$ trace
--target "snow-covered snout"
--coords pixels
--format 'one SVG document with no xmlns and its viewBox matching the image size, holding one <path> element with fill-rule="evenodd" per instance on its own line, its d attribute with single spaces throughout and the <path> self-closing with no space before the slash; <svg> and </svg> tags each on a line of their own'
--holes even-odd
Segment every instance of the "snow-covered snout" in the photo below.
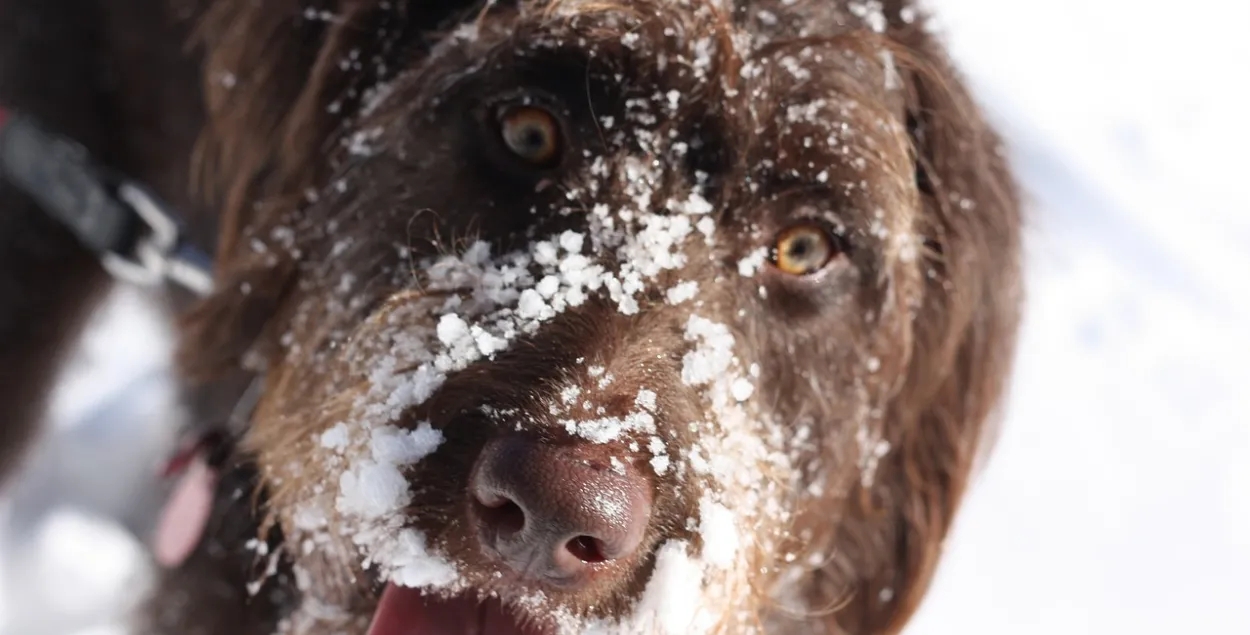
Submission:
<svg viewBox="0 0 1250 635">
<path fill-rule="evenodd" d="M 875 632 L 889 630 L 915 606 L 968 467 L 997 379 L 983 379 L 997 357 L 964 341 L 974 310 L 934 298 L 962 267 L 997 267 L 1008 282 L 1012 257 L 945 267 L 941 231 L 960 230 L 935 210 L 964 203 L 919 181 L 909 89 L 876 9 L 781 2 L 742 19 L 703 3 L 614 6 L 576 3 L 489 10 L 449 35 L 417 63 L 367 91 L 326 180 L 305 194 L 304 203 L 251 232 L 251 258 L 286 276 L 280 285 L 238 266 L 247 302 L 271 301 L 272 318 L 252 353 L 264 358 L 266 388 L 244 446 L 253 455 L 301 597 L 284 627 L 298 633 L 534 632 L 625 633 Z M 980 318 L 996 346 L 1000 315 Z M 977 276 L 969 297 L 986 292 Z"/>
</svg>

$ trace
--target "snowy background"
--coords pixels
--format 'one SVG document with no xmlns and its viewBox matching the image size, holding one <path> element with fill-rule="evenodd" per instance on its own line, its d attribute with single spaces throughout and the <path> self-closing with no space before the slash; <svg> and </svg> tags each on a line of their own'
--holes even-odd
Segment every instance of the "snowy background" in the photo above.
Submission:
<svg viewBox="0 0 1250 635">
<path fill-rule="evenodd" d="M 1028 250 L 1029 307 L 1003 436 L 960 516 L 936 583 L 907 635 L 957 635 L 1250 633 L 1250 372 L 1250 187 L 1250 127 L 1244 110 L 1250 106 L 1250 1 L 1238 0 L 930 0 L 955 55 L 990 114 L 1004 128 L 1032 203 Z M 137 545 L 123 528 L 144 532 L 153 510 L 133 510 L 128 499 L 152 487 L 153 458 L 167 445 L 170 396 L 161 374 L 165 334 L 134 293 L 122 293 L 91 331 L 59 394 L 48 434 L 21 479 L 0 500 L 0 635 L 113 635 L 112 612 L 148 580 Z"/>
</svg>

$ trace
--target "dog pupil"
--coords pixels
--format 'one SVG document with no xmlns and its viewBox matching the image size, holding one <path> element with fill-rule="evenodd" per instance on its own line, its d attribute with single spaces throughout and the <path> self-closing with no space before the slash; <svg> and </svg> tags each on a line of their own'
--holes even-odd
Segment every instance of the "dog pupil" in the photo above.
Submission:
<svg viewBox="0 0 1250 635">
<path fill-rule="evenodd" d="M 523 132 L 522 139 L 522 149 L 527 154 L 537 154 L 542 152 L 546 145 L 546 136 L 542 128 L 537 126 L 530 126 Z"/>
<path fill-rule="evenodd" d="M 811 245 L 811 238 L 801 238 L 791 241 L 790 256 L 794 258 L 802 258 L 809 253 Z"/>
</svg>

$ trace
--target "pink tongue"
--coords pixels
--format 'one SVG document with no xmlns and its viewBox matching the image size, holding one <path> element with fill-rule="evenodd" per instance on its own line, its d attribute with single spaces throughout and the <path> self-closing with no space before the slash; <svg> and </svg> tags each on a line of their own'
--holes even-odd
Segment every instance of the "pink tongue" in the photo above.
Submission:
<svg viewBox="0 0 1250 635">
<path fill-rule="evenodd" d="M 180 477 L 173 491 L 162 510 L 153 541 L 154 556 L 159 564 L 165 567 L 177 567 L 188 558 L 199 542 L 210 516 L 218 474 L 205 461 L 203 456 L 197 454 L 190 462 L 185 471 Z"/>
<path fill-rule="evenodd" d="M 512 617 L 506 613 L 498 602 L 488 602 L 484 605 L 475 599 L 459 598 L 444 600 L 425 596 L 418 590 L 389 584 L 384 591 L 367 635 L 533 635 L 535 631 L 520 628 Z"/>
<path fill-rule="evenodd" d="M 459 635 L 469 632 L 462 615 L 458 620 L 456 615 L 451 614 L 436 601 L 432 602 L 419 591 L 415 589 L 388 584 L 384 591 L 367 635 Z"/>
<path fill-rule="evenodd" d="M 367 635 L 402 635 L 416 631 L 410 630 L 417 628 L 414 624 L 421 619 L 424 600 L 418 591 L 388 584 L 383 593 Z"/>
</svg>

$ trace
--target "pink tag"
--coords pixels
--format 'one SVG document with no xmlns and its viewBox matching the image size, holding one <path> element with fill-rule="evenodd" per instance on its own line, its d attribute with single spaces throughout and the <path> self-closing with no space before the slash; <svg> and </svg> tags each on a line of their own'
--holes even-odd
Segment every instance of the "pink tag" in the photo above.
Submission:
<svg viewBox="0 0 1250 635">
<path fill-rule="evenodd" d="M 160 565 L 171 568 L 181 565 L 191 554 L 201 539 L 211 513 L 218 475 L 206 462 L 203 456 L 197 454 L 191 461 L 179 479 L 161 512 L 152 544 L 155 558 Z"/>
</svg>

